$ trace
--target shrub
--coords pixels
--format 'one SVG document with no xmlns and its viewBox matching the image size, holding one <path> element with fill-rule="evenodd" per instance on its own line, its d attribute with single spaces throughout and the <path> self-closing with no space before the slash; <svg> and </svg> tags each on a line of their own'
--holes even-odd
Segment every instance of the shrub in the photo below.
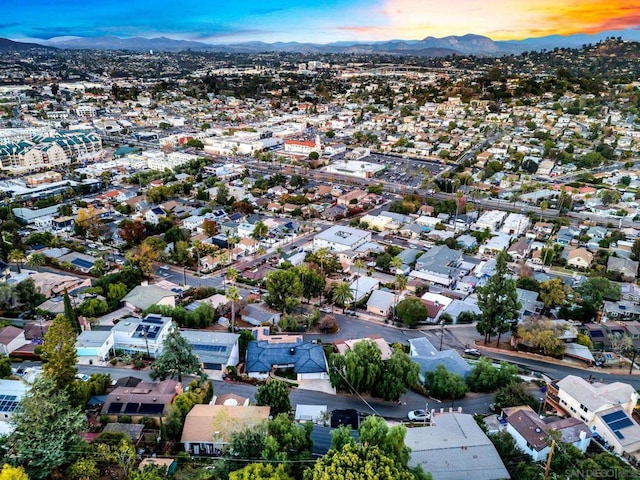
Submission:
<svg viewBox="0 0 640 480">
<path fill-rule="evenodd" d="M 104 426 L 105 425 L 111 422 L 109 415 L 101 415 L 99 418 L 99 420 L 100 424 Z"/>
<path fill-rule="evenodd" d="M 118 423 L 126 424 L 130 424 L 132 423 L 132 419 L 131 416 L 127 415 L 122 415 L 118 417 Z"/>
</svg>

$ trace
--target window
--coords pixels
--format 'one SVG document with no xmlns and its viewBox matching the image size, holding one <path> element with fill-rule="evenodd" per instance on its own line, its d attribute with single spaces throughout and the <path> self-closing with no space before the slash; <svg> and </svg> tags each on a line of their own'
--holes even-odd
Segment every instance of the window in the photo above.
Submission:
<svg viewBox="0 0 640 480">
<path fill-rule="evenodd" d="M 588 412 L 588 408 L 582 404 L 580 404 L 580 409 L 584 411 L 584 412 Z"/>
</svg>

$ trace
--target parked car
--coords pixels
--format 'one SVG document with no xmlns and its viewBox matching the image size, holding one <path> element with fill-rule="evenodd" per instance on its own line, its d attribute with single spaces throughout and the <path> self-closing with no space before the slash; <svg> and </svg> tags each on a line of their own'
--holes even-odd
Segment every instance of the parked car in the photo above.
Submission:
<svg viewBox="0 0 640 480">
<path fill-rule="evenodd" d="M 408 419 L 412 421 L 425 421 L 430 420 L 430 416 L 431 414 L 430 412 L 425 410 L 420 409 L 418 410 L 410 411 L 408 414 Z"/>
<path fill-rule="evenodd" d="M 482 354 L 478 349 L 470 348 L 471 349 L 465 349 L 463 354 L 476 357 L 480 357 Z"/>
</svg>

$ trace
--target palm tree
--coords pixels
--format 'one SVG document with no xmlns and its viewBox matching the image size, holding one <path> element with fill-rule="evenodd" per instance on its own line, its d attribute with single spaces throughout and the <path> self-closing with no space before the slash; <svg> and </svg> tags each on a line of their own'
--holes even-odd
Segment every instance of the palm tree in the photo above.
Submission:
<svg viewBox="0 0 640 480">
<path fill-rule="evenodd" d="M 393 315 L 394 319 L 395 319 L 396 310 L 398 303 L 400 293 L 405 289 L 408 282 L 407 277 L 401 273 L 396 275 L 395 280 L 396 291 L 395 296 L 395 303 Z"/>
<path fill-rule="evenodd" d="M 12 250 L 11 250 L 8 256 L 8 260 L 9 262 L 13 262 L 15 263 L 17 267 L 18 273 L 21 273 L 21 267 L 23 263 L 26 259 L 24 252 L 18 249 L 14 249 Z"/>
<path fill-rule="evenodd" d="M 266 236 L 268 232 L 268 228 L 266 224 L 262 221 L 260 219 L 254 226 L 253 233 L 252 231 L 251 237 L 257 240 L 260 240 Z"/>
<path fill-rule="evenodd" d="M 543 200 L 540 205 L 540 222 L 542 222 L 544 213 L 548 208 L 549 207 L 549 203 L 547 200 Z"/>
<path fill-rule="evenodd" d="M 225 275 L 226 279 L 233 283 L 237 279 L 238 275 L 238 270 L 233 267 L 229 267 L 227 270 Z"/>
<path fill-rule="evenodd" d="M 356 283 L 356 288 L 354 298 L 354 308 L 352 309 L 356 310 L 356 307 L 355 302 L 358 300 L 359 296 L 358 297 L 359 289 L 359 280 L 362 274 L 362 271 L 366 266 L 363 260 L 361 259 L 357 259 L 354 263 L 354 268 L 358 269 Z"/>
<path fill-rule="evenodd" d="M 235 330 L 235 309 L 236 303 L 240 298 L 239 292 L 238 288 L 234 286 L 230 286 L 227 290 L 226 295 L 227 299 L 231 302 L 231 332 L 233 333 Z"/>
<path fill-rule="evenodd" d="M 398 275 L 397 274 L 397 269 L 401 268 L 403 264 L 402 260 L 398 257 L 397 256 L 393 258 L 392 258 L 389 264 L 390 267 L 393 267 L 394 271 L 394 274 Z"/>
<path fill-rule="evenodd" d="M 354 295 L 348 283 L 343 281 L 334 285 L 333 290 L 333 298 L 334 304 L 338 305 L 338 304 L 342 305 L 343 313 L 345 313 L 346 305 L 354 300 Z"/>
<path fill-rule="evenodd" d="M 46 257 L 44 254 L 38 253 L 33 253 L 28 256 L 27 261 L 27 266 L 28 266 L 34 269 L 35 267 L 38 272 L 40 267 L 46 263 Z"/>
</svg>

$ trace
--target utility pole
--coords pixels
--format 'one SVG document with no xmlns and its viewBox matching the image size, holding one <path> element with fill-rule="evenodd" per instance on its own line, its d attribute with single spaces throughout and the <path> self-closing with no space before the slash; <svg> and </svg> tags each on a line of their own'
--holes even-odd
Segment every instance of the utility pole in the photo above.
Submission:
<svg viewBox="0 0 640 480">
<path fill-rule="evenodd" d="M 548 480 L 548 476 L 550 472 L 551 462 L 554 451 L 555 445 L 555 439 L 552 439 L 552 441 L 545 468 L 544 476 L 544 480 Z"/>
</svg>

